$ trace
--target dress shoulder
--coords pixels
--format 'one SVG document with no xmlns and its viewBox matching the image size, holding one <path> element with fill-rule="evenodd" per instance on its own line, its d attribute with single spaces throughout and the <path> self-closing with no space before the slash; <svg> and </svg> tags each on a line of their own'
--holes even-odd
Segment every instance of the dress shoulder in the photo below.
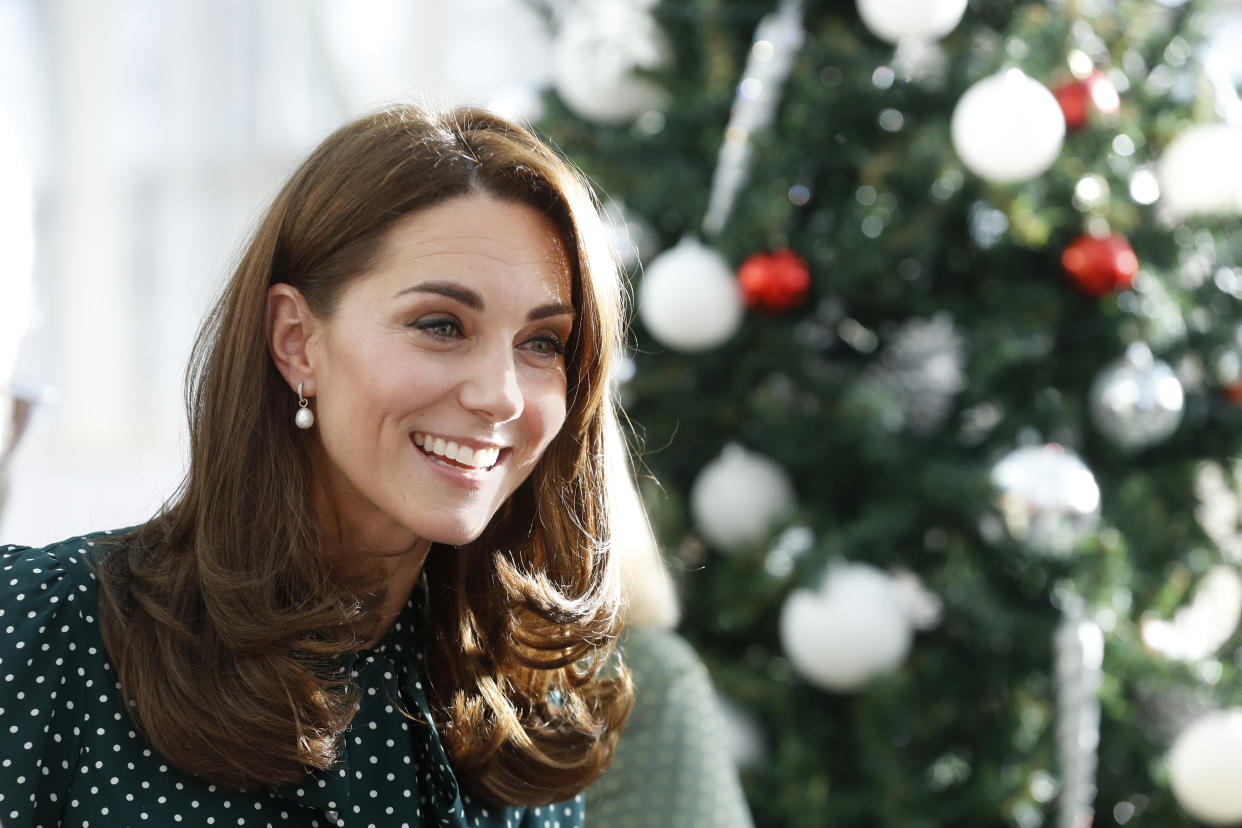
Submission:
<svg viewBox="0 0 1242 828">
<path fill-rule="evenodd" d="M 20 651 L 37 639 L 41 644 L 52 638 L 63 637 L 68 644 L 73 630 L 61 627 L 94 622 L 94 610 L 98 606 L 95 578 L 92 563 L 104 549 L 99 545 L 108 535 L 100 534 L 78 537 L 40 548 L 12 545 L 0 545 L 0 630 L 4 631 L 0 644 L 0 652 Z"/>
<path fill-rule="evenodd" d="M 101 648 L 97 626 L 97 591 L 89 560 L 98 536 L 74 539 L 39 549 L 0 544 L 0 729 L 7 747 L 0 768 L 0 820 L 8 828 L 57 823 L 64 803 L 58 801 L 58 781 L 69 778 L 77 764 L 80 727 L 74 711 L 82 709 L 84 651 Z"/>
</svg>

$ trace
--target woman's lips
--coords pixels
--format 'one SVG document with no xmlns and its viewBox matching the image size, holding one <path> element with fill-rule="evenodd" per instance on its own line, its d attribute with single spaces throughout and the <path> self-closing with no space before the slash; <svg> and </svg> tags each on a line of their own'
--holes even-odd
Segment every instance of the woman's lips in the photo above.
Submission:
<svg viewBox="0 0 1242 828">
<path fill-rule="evenodd" d="M 496 446 L 480 446 L 473 448 L 465 443 L 422 432 L 412 432 L 411 437 L 414 444 L 425 454 L 451 467 L 473 470 L 489 470 L 495 466 L 503 449 Z"/>
</svg>

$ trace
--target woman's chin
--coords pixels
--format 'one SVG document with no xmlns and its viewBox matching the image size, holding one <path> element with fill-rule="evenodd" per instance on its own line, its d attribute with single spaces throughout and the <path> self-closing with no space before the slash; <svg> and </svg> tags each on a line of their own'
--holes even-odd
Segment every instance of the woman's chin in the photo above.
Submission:
<svg viewBox="0 0 1242 828">
<path fill-rule="evenodd" d="M 476 525 L 464 525 L 436 527 L 435 531 L 429 531 L 421 536 L 435 544 L 455 547 L 468 544 L 476 540 L 483 534 L 486 524 Z"/>
</svg>

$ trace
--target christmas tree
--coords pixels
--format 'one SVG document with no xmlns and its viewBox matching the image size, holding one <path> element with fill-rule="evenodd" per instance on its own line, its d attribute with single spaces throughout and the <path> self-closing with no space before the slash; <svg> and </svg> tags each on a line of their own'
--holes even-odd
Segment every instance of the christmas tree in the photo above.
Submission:
<svg viewBox="0 0 1242 828">
<path fill-rule="evenodd" d="M 1242 824 L 1242 651 L 1238 650 L 1242 420 L 1242 137 L 1235 86 L 1202 57 L 1213 16 L 1199 4 L 1137 0 L 878 0 L 765 3 L 705 0 L 654 3 L 610 1 L 546 7 L 557 26 L 557 92 L 548 94 L 540 127 L 583 168 L 608 201 L 637 299 L 631 372 L 621 392 L 642 443 L 643 493 L 684 602 L 683 633 L 698 647 L 735 718 L 761 734 L 762 747 L 743 775 L 757 823 L 775 826 L 1034 826 Z"/>
</svg>

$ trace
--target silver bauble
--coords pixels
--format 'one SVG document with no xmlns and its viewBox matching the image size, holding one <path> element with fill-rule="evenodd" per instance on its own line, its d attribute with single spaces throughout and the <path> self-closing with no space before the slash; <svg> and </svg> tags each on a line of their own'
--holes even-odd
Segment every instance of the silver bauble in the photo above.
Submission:
<svg viewBox="0 0 1242 828">
<path fill-rule="evenodd" d="M 1146 345 L 1137 342 L 1128 348 L 1125 356 L 1105 368 L 1097 377 L 1090 390 L 1090 407 L 1092 418 L 1099 431 L 1120 447 L 1130 450 L 1138 450 L 1161 442 L 1174 432 L 1180 423 L 1183 414 L 1184 396 L 1182 385 L 1169 365 L 1153 357 Z"/>
<path fill-rule="evenodd" d="M 1071 552 L 1081 540 L 1095 530 L 1100 514 L 1100 492 L 1092 472 L 1075 454 L 1056 444 L 1018 448 L 1000 460 L 992 470 L 991 479 L 997 491 L 997 506 L 1010 535 L 1031 550 L 1051 555 L 1064 556 Z"/>
<path fill-rule="evenodd" d="M 892 337 L 880 356 L 865 373 L 864 384 L 887 392 L 896 404 L 902 426 L 913 434 L 927 436 L 936 433 L 951 412 L 954 399 L 966 386 L 964 338 L 948 313 L 940 312 L 930 319 L 916 318 L 907 321 Z"/>
</svg>

